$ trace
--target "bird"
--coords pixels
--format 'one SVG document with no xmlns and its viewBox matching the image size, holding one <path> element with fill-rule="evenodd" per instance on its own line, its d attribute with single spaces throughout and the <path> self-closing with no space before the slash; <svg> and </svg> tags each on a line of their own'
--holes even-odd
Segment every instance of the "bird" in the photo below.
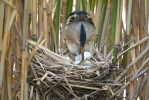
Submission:
<svg viewBox="0 0 149 100">
<path fill-rule="evenodd" d="M 76 55 L 77 54 L 81 54 L 82 56 L 82 62 L 84 59 L 84 52 L 86 51 L 91 53 L 92 54 L 94 50 L 94 44 L 97 37 L 96 33 L 96 29 L 94 25 L 93 21 L 90 15 L 87 13 L 83 11 L 75 11 L 73 12 L 69 15 L 68 16 L 66 19 L 66 21 L 64 27 L 64 31 L 63 36 L 66 43 L 68 49 L 71 53 L 72 54 Z"/>
</svg>

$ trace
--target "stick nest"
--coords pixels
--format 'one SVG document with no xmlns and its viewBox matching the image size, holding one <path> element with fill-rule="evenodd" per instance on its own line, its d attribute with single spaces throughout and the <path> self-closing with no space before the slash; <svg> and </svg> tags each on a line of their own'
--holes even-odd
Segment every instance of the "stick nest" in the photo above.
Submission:
<svg viewBox="0 0 149 100">
<path fill-rule="evenodd" d="M 29 70 L 28 73 L 27 80 L 29 84 L 29 88 L 30 98 L 34 100 L 35 98 L 39 97 L 40 100 L 103 100 L 108 99 L 112 93 L 111 92 L 111 87 L 118 87 L 122 85 L 120 84 L 113 84 L 113 81 L 111 76 L 113 76 L 112 74 L 118 70 L 119 70 L 118 67 L 111 66 L 111 60 L 112 56 L 110 53 L 107 57 L 103 57 L 97 52 L 91 57 L 92 58 L 85 60 L 90 62 L 93 66 L 92 67 L 87 69 L 85 66 L 76 64 L 73 63 L 73 60 L 67 61 L 66 57 L 69 56 L 61 53 L 57 54 L 48 50 L 41 46 L 41 49 L 38 49 L 33 58 L 30 64 Z M 30 48 L 29 50 L 31 53 L 34 49 L 34 46 L 30 44 Z"/>
</svg>

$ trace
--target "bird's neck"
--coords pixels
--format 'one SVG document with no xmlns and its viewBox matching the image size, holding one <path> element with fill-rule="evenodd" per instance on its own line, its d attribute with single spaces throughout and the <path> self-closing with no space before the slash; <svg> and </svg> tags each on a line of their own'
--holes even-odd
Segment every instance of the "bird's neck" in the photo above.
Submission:
<svg viewBox="0 0 149 100">
<path fill-rule="evenodd" d="M 86 33 L 85 28 L 83 23 L 81 22 L 80 35 L 80 44 L 83 48 L 85 46 L 86 38 Z"/>
</svg>

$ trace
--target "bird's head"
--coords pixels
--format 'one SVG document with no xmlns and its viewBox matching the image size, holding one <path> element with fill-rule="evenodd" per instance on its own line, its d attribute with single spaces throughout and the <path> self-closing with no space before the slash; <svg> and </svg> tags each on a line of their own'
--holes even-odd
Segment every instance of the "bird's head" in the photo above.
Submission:
<svg viewBox="0 0 149 100">
<path fill-rule="evenodd" d="M 83 11 L 76 11 L 72 13 L 67 17 L 66 21 L 66 25 L 68 25 L 72 23 L 84 21 L 84 22 L 88 22 L 88 23 L 93 25 L 94 26 L 93 20 L 92 20 L 91 16 L 87 13 Z"/>
<path fill-rule="evenodd" d="M 91 17 L 88 13 L 81 11 L 76 11 L 72 13 L 67 17 L 66 22 L 66 26 L 68 26 L 72 25 L 73 27 L 74 28 L 75 28 L 79 39 L 80 45 L 80 46 L 84 47 L 85 45 L 86 39 L 87 33 L 86 35 L 87 32 L 86 31 L 87 25 L 91 25 L 95 28 L 94 24 Z"/>
</svg>

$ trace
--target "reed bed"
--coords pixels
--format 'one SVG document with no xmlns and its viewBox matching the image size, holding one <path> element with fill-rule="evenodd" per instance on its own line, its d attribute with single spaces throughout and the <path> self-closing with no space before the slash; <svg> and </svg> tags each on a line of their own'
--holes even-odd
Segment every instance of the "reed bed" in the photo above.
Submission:
<svg viewBox="0 0 149 100">
<path fill-rule="evenodd" d="M 0 100 L 124 100 L 122 99 L 131 100 L 149 100 L 149 34 L 148 30 L 149 10 L 149 0 L 0 0 L 0 15 L 1 13 L 0 22 Z M 91 58 L 86 60 L 80 65 L 75 63 L 74 56 L 69 53 L 64 40 L 63 39 L 63 33 L 66 17 L 75 10 L 82 10 L 88 12 L 93 19 L 98 37 L 95 43 L 95 51 Z"/>
</svg>

